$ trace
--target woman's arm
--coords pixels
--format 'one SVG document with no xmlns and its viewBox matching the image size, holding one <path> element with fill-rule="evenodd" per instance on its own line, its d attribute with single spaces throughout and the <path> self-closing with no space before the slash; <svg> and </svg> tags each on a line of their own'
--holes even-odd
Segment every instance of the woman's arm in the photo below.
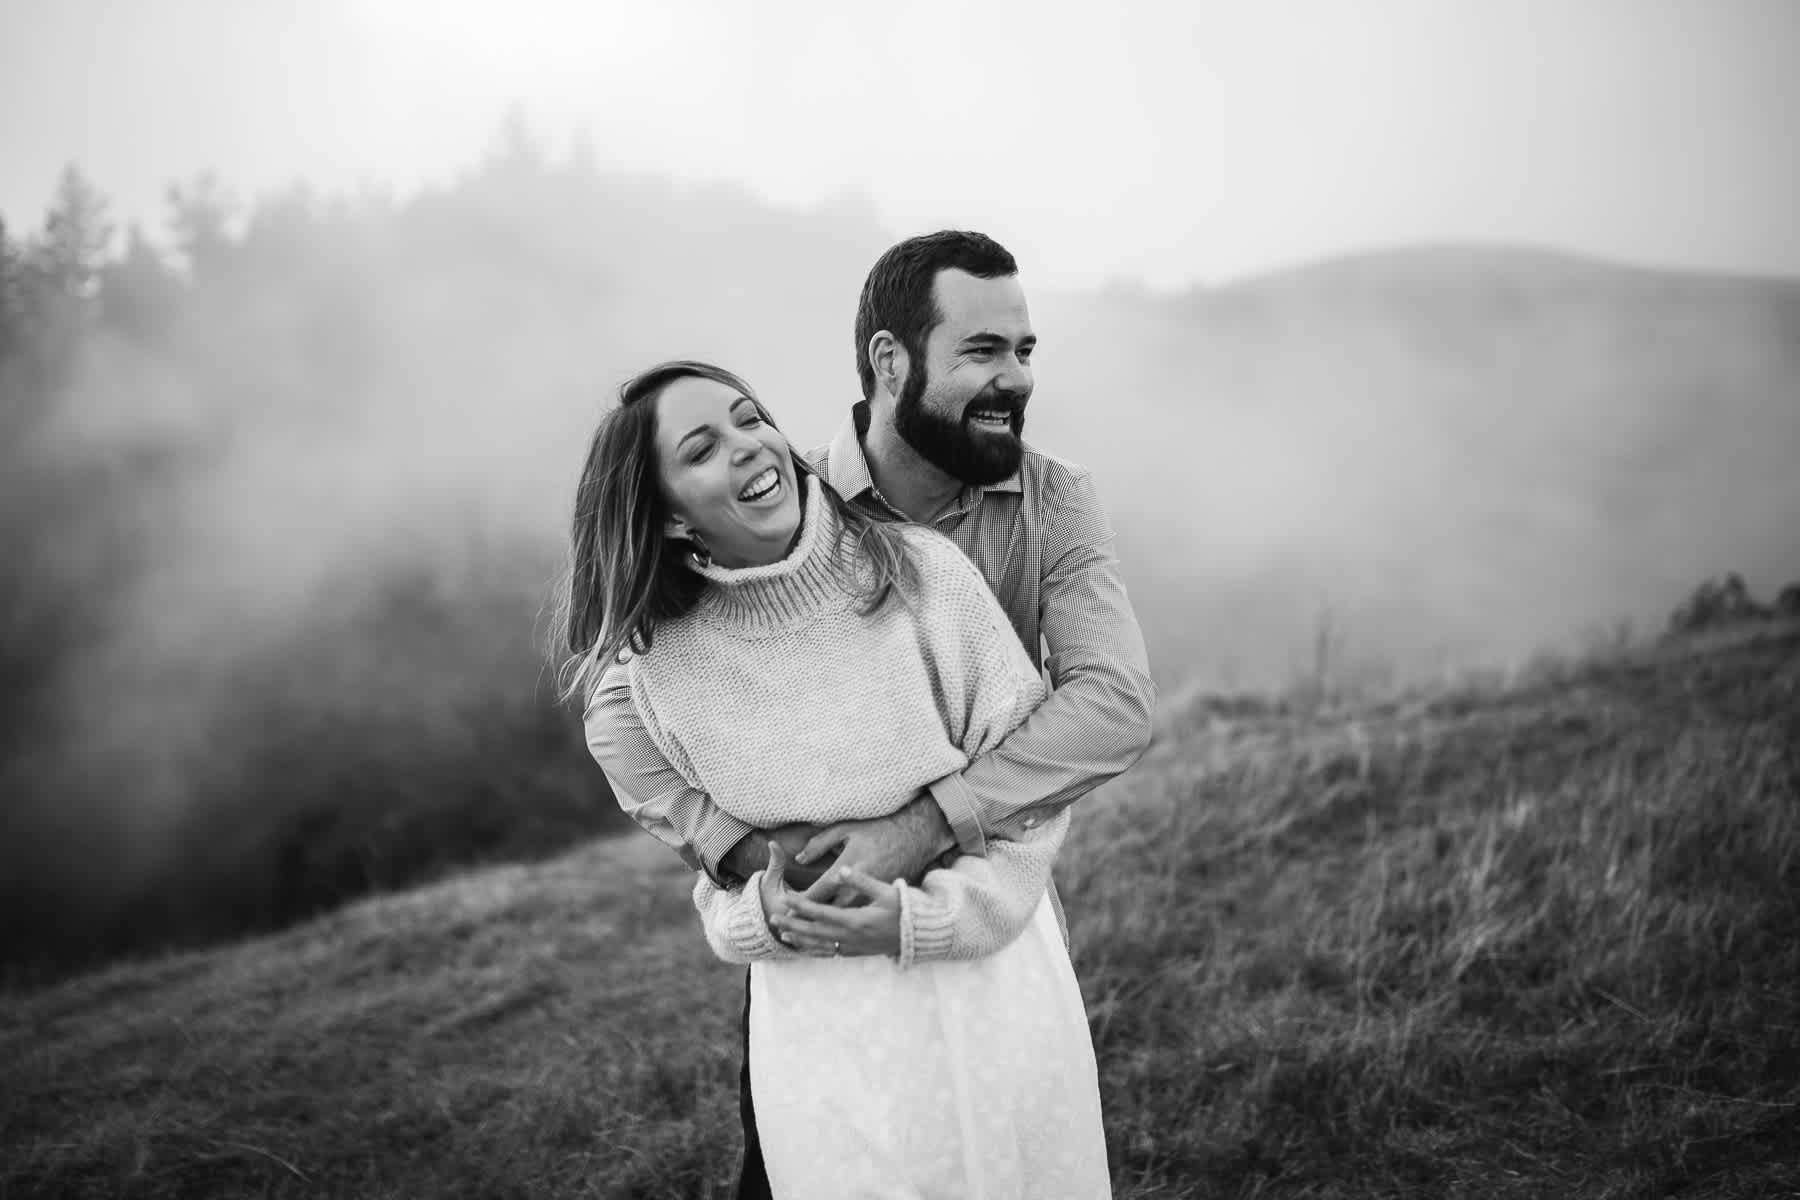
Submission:
<svg viewBox="0 0 1800 1200">
<path fill-rule="evenodd" d="M 932 566 L 933 587 L 925 598 L 920 617 L 925 651 L 939 684 L 939 706 L 948 729 L 969 758 L 979 758 L 1007 738 L 1046 699 L 1045 685 L 984 578 L 960 550 L 943 538 L 924 538 L 921 559 Z M 949 865 L 926 872 L 917 888 L 898 882 L 900 944 L 898 958 L 903 969 L 919 962 L 977 959 L 1003 948 L 1022 932 L 1046 894 L 1052 866 L 1069 828 L 1066 810 L 1004 839 L 987 836 L 977 823 L 971 837 L 958 837 L 965 846 L 972 840 L 982 853 L 963 853 Z"/>
<path fill-rule="evenodd" d="M 948 866 L 929 871 L 916 889 L 897 881 L 900 901 L 900 964 L 903 969 L 919 962 L 976 959 L 1001 950 L 1023 931 L 1046 893 L 1054 860 L 1068 829 L 1069 815 L 1065 810 L 1016 839 L 990 839 L 985 857 L 962 855 Z"/>
<path fill-rule="evenodd" d="M 796 869 L 791 858 L 779 841 L 770 841 L 768 867 L 755 871 L 742 888 L 722 888 L 703 878 L 697 881 L 694 897 L 710 945 L 723 961 L 741 964 L 762 960 L 797 957 L 801 947 L 784 943 L 776 934 L 799 895 L 790 885 L 789 874 Z M 819 946 L 817 953 L 840 954 L 840 946 L 828 943 Z"/>
<path fill-rule="evenodd" d="M 716 884 L 703 874 L 697 878 L 693 894 L 694 903 L 701 916 L 706 937 L 715 954 L 724 961 L 740 965 L 763 960 L 796 956 L 795 951 L 775 940 L 767 920 L 763 894 L 766 871 L 757 871 L 742 887 L 727 889 Z"/>
<path fill-rule="evenodd" d="M 867 862 L 848 884 L 833 870 L 792 906 L 794 918 L 776 913 L 775 927 L 810 953 L 828 952 L 839 941 L 846 952 L 897 956 L 903 968 L 918 962 L 979 958 L 1003 948 L 1024 929 L 1047 890 L 1051 867 L 1069 826 L 1065 810 L 1005 838 L 987 838 L 977 823 L 962 844 L 975 847 L 947 866 L 927 871 L 916 887 L 869 877 Z M 953 544 L 936 534 L 918 530 L 912 541 L 922 585 L 913 602 L 921 652 L 929 666 L 940 716 L 950 737 L 969 758 L 985 753 L 1018 727 L 1045 698 L 1044 684 L 979 572 Z M 852 841 L 858 829 L 875 822 L 846 822 L 829 828 L 806 847 L 809 851 L 843 844 L 846 863 L 860 858 Z M 818 903 L 846 885 L 871 900 L 867 907 L 847 909 Z"/>
</svg>

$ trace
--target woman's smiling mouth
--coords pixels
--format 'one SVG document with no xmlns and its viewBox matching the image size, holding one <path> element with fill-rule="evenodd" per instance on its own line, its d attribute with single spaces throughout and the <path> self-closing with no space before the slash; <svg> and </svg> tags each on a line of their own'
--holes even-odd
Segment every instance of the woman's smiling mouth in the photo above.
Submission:
<svg viewBox="0 0 1800 1200">
<path fill-rule="evenodd" d="M 780 487 L 781 479 L 776 467 L 770 466 L 752 478 L 738 494 L 738 500 L 746 502 L 755 502 L 773 496 Z"/>
</svg>

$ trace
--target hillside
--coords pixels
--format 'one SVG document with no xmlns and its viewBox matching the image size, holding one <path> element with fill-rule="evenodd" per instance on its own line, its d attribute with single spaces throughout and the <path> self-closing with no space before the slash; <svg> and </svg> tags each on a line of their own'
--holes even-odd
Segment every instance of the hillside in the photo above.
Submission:
<svg viewBox="0 0 1800 1200">
<path fill-rule="evenodd" d="M 1061 872 L 1100 1061 L 1118 1196 L 1768 1196 L 1800 1188 L 1800 775 L 1800 627 L 1771 625 L 1638 651 L 1499 689 L 1423 692 L 1367 707 L 1298 714 L 1273 703 L 1195 698 L 1168 708 L 1147 760 L 1083 806 Z M 484 870 L 425 889 L 365 901 L 274 937 L 140 963 L 5 997 L 0 1010 L 0 1196 L 680 1197 L 718 1195 L 735 1157 L 735 1021 L 742 976 L 709 960 L 685 901 L 685 874 L 671 854 L 632 836 L 533 866 Z"/>
</svg>

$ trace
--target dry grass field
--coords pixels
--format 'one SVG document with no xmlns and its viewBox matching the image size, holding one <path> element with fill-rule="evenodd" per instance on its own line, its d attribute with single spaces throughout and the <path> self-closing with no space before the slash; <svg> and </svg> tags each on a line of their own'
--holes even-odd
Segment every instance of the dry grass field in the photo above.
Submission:
<svg viewBox="0 0 1800 1200">
<path fill-rule="evenodd" d="M 1800 627 L 1774 624 L 1632 651 L 1521 682 L 1332 707 L 1194 700 L 1166 705 L 1156 745 L 1135 771 L 1083 803 L 1061 874 L 1099 1057 L 1118 1197 L 1800 1196 Z M 135 963 L 0 997 L 0 1197 L 699 1197 L 723 1195 L 734 1163 L 737 971 L 710 960 L 686 901 L 686 871 L 649 839 L 628 835 L 537 865 L 482 870 L 423 889 L 366 901 L 272 937 Z"/>
</svg>

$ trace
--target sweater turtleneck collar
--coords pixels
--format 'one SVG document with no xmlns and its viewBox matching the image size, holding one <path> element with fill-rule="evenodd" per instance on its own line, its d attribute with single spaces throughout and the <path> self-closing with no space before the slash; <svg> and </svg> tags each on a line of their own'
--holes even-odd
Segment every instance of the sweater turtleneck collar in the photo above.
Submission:
<svg viewBox="0 0 1800 1200">
<path fill-rule="evenodd" d="M 801 473 L 796 477 L 804 481 L 805 494 L 798 540 L 785 557 L 767 565 L 729 569 L 712 564 L 693 568 L 710 582 L 700 606 L 709 618 L 744 632 L 776 632 L 829 607 L 849 601 L 851 588 L 836 562 L 840 523 L 831 505 L 823 498 L 824 484 Z"/>
</svg>

